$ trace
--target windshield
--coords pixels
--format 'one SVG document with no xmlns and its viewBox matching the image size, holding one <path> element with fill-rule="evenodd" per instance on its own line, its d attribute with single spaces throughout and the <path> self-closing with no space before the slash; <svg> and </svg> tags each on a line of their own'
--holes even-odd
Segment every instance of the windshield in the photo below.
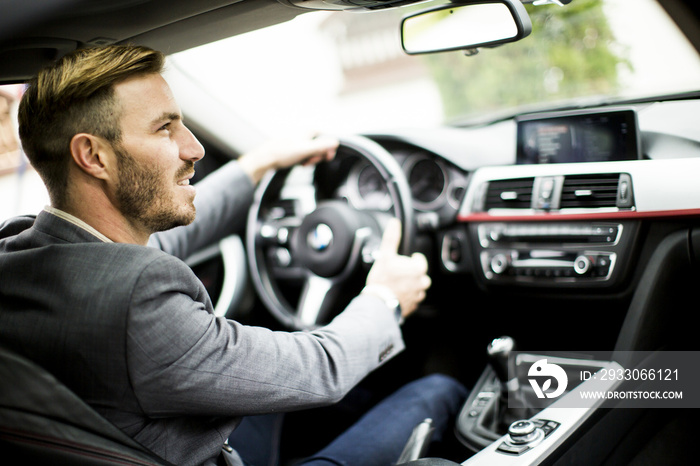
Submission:
<svg viewBox="0 0 700 466">
<path fill-rule="evenodd" d="M 654 0 L 575 0 L 564 8 L 556 5 L 527 6 L 533 25 L 532 35 L 519 42 L 481 51 L 470 58 L 460 51 L 410 57 L 402 51 L 398 31 L 401 17 L 411 10 L 402 8 L 370 13 L 316 12 L 305 14 L 292 21 L 187 51 L 172 57 L 172 65 L 186 72 L 264 132 L 273 134 L 303 130 L 338 132 L 362 132 L 401 127 L 422 127 L 492 119 L 525 111 L 588 105 L 699 90 L 700 60 L 697 53 Z M 432 3 L 421 3 L 412 10 L 430 7 Z"/>
</svg>

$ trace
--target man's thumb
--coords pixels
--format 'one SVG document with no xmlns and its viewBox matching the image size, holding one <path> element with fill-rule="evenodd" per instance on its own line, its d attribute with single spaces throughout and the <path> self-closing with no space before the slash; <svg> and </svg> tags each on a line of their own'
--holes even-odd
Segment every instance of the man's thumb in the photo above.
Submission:
<svg viewBox="0 0 700 466">
<path fill-rule="evenodd" d="M 401 237 L 401 222 L 396 218 L 391 218 L 387 224 L 385 231 L 384 231 L 380 247 L 379 252 L 396 254 L 400 245 Z"/>
</svg>

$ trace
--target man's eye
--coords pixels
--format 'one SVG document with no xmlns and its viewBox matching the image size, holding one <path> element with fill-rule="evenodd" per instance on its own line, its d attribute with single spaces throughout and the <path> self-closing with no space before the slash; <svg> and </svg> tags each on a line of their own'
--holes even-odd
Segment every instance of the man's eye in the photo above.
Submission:
<svg viewBox="0 0 700 466">
<path fill-rule="evenodd" d="M 159 131 L 168 130 L 170 130 L 171 125 L 170 121 L 159 128 Z"/>
</svg>

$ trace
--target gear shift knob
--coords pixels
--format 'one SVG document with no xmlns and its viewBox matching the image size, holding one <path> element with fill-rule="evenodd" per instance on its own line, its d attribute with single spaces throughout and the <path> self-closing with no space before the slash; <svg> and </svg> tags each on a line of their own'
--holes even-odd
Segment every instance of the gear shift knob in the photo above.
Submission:
<svg viewBox="0 0 700 466">
<path fill-rule="evenodd" d="M 509 380 L 508 373 L 510 354 L 515 348 L 515 342 L 510 336 L 503 336 L 493 340 L 487 347 L 487 353 L 493 369 L 501 383 L 505 386 Z"/>
<path fill-rule="evenodd" d="M 531 416 L 525 404 L 522 391 L 517 378 L 515 360 L 512 353 L 516 348 L 515 340 L 508 336 L 502 336 L 491 341 L 487 348 L 487 354 L 492 368 L 500 384 L 500 395 L 498 399 L 497 412 L 495 416 L 497 423 L 496 430 L 500 432 L 504 426 L 510 425 L 514 420 L 527 419 Z"/>
</svg>

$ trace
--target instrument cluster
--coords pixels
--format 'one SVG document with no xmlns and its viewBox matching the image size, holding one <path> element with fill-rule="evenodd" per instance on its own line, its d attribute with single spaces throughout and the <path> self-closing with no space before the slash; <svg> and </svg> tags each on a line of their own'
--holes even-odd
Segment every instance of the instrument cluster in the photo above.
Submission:
<svg viewBox="0 0 700 466">
<path fill-rule="evenodd" d="M 387 148 L 401 166 L 410 187 L 414 209 L 419 217 L 427 221 L 428 225 L 435 227 L 454 219 L 462 201 L 467 185 L 467 173 L 430 152 L 414 148 L 403 147 L 401 148 Z M 387 211 L 392 208 L 392 201 L 385 182 L 376 168 L 364 161 L 359 161 L 350 168 L 346 182 L 339 189 L 339 195 L 346 198 L 351 205 L 357 209 Z"/>
</svg>

